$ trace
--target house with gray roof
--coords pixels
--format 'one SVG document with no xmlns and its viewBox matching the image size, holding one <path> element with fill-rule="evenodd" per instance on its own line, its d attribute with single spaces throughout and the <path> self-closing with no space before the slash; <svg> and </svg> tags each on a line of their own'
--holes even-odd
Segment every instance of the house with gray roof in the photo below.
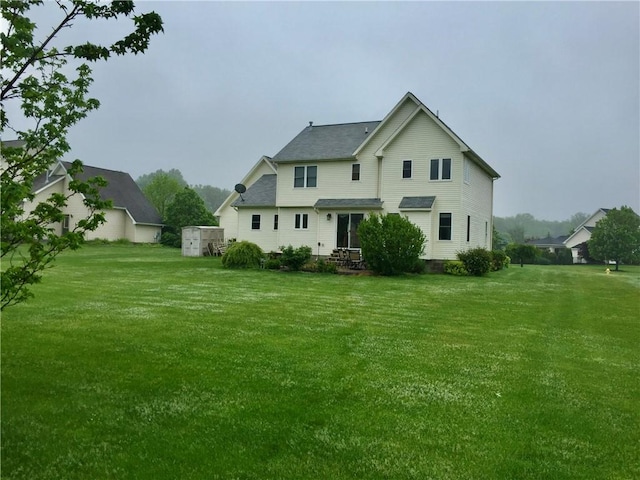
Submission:
<svg viewBox="0 0 640 480">
<path fill-rule="evenodd" d="M 159 241 L 162 227 L 162 220 L 156 209 L 146 198 L 136 183 L 128 173 L 84 165 L 82 173 L 77 174 L 76 179 L 83 181 L 98 176 L 104 178 L 108 184 L 99 190 L 102 200 L 111 200 L 112 208 L 105 211 L 106 222 L 94 231 L 86 233 L 85 238 L 89 240 L 97 238 L 111 240 L 127 239 L 135 243 L 153 243 Z M 70 195 L 69 184 L 73 179 L 68 172 L 71 166 L 70 162 L 60 161 L 46 172 L 35 179 L 33 189 L 35 196 L 33 200 L 25 203 L 25 212 L 29 212 L 39 203 L 54 193 Z M 78 221 L 88 216 L 89 212 L 83 201 L 82 194 L 75 194 L 70 197 L 64 210 L 65 220 L 60 224 L 53 226 L 59 234 L 73 229 Z"/>
<path fill-rule="evenodd" d="M 276 251 L 282 246 L 310 246 L 318 255 L 330 255 L 335 248 L 360 249 L 357 228 L 361 220 L 371 213 L 404 215 L 424 231 L 427 241 L 423 256 L 427 260 L 455 259 L 458 251 L 480 246 L 490 249 L 493 212 L 493 183 L 500 175 L 465 143 L 435 114 L 409 91 L 382 120 L 325 125 L 308 124 L 273 157 L 262 157 L 240 182 L 246 189 L 243 193 L 233 192 L 215 213 L 228 238 L 252 241 L 267 251 Z"/>
<path fill-rule="evenodd" d="M 564 247 L 571 248 L 574 264 L 587 263 L 587 259 L 583 257 L 584 248 L 591 237 L 591 235 L 598 221 L 605 217 L 610 209 L 608 208 L 599 208 L 570 234 L 563 242 Z"/>
</svg>

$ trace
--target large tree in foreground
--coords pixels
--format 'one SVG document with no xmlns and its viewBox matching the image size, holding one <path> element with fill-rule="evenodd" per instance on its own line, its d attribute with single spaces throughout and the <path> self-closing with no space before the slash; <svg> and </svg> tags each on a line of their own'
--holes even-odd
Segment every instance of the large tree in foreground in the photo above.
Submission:
<svg viewBox="0 0 640 480">
<path fill-rule="evenodd" d="M 201 197 L 192 188 L 186 187 L 179 191 L 175 196 L 172 202 L 167 207 L 164 218 L 165 227 L 163 231 L 161 242 L 166 245 L 181 248 L 181 240 L 182 228 L 186 226 L 216 226 L 217 222 L 212 212 L 207 209 Z"/>
<path fill-rule="evenodd" d="M 606 216 L 597 222 L 588 244 L 588 252 L 594 259 L 615 261 L 615 270 L 618 271 L 620 262 L 634 263 L 640 261 L 640 218 L 630 207 L 622 206 L 619 210 L 615 208 L 608 211 Z"/>
<path fill-rule="evenodd" d="M 108 204 L 100 200 L 99 189 L 105 182 L 99 178 L 83 182 L 74 179 L 69 186 L 72 194 L 81 194 L 90 216 L 76 221 L 76 228 L 59 236 L 52 225 L 63 220 L 63 210 L 69 198 L 62 194 L 53 194 L 29 212 L 24 211 L 24 202 L 35 198 L 32 192 L 35 180 L 47 172 L 51 165 L 71 150 L 66 137 L 70 128 L 99 106 L 99 101 L 87 96 L 92 79 L 89 62 L 108 59 L 111 55 L 136 54 L 147 50 L 151 36 L 162 31 L 162 19 L 154 12 L 135 15 L 133 1 L 106 2 L 82 0 L 44 2 L 40 0 L 1 0 L 0 7 L 3 20 L 3 30 L 0 34 L 0 64 L 2 73 L 0 127 L 3 140 L 18 140 L 3 143 L 1 155 L 1 253 L 3 265 L 1 277 L 1 309 L 20 302 L 31 296 L 28 287 L 40 280 L 42 272 L 62 250 L 79 248 L 86 231 L 94 230 L 105 220 L 102 211 Z M 106 46 L 88 42 L 76 45 L 60 44 L 58 34 L 83 20 L 117 20 L 123 17 L 131 18 L 132 33 Z M 37 9 L 46 10 L 42 18 L 53 18 L 51 24 L 37 26 L 32 19 L 38 15 Z M 82 162 L 76 160 L 70 172 L 72 178 L 82 170 Z"/>
</svg>

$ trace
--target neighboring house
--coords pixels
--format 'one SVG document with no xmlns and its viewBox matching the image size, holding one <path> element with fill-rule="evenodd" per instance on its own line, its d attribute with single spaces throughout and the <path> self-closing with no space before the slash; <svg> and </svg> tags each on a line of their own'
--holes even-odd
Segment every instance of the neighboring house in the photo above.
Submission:
<svg viewBox="0 0 640 480">
<path fill-rule="evenodd" d="M 533 245 L 537 247 L 542 250 L 546 250 L 551 253 L 555 253 L 558 250 L 566 248 L 564 241 L 569 237 L 565 235 L 566 236 L 552 237 L 548 236 L 548 237 L 541 239 L 531 239 L 524 242 L 529 245 Z"/>
<path fill-rule="evenodd" d="M 247 190 L 242 195 L 233 192 L 215 213 L 227 237 L 255 242 L 266 251 L 277 250 L 282 246 L 311 246 L 315 255 L 328 255 L 336 248 L 360 249 L 356 226 L 370 213 L 404 215 L 423 230 L 427 239 L 423 258 L 429 260 L 455 259 L 457 252 L 475 247 L 491 248 L 493 208 L 493 183 L 500 175 L 411 93 L 407 93 L 382 121 L 315 126 L 312 122 L 272 158 L 262 157 L 242 181 Z"/>
<path fill-rule="evenodd" d="M 592 232 L 598 221 L 605 217 L 610 209 L 600 208 L 579 226 L 575 230 L 564 242 L 565 247 L 572 249 L 573 263 L 587 263 L 587 259 L 583 258 L 582 254 L 582 248 L 591 237 Z"/>
<path fill-rule="evenodd" d="M 86 233 L 85 238 L 89 240 L 97 238 L 111 240 L 127 239 L 135 243 L 147 243 L 158 242 L 161 234 L 162 221 L 156 209 L 146 198 L 138 186 L 128 173 L 121 172 L 83 165 L 84 170 L 77 178 L 83 181 L 93 177 L 100 176 L 108 182 L 107 186 L 100 189 L 101 199 L 112 201 L 113 207 L 105 211 L 106 222 L 93 231 Z M 69 183 L 72 179 L 67 172 L 71 165 L 69 162 L 60 161 L 44 174 L 35 179 L 33 189 L 36 198 L 25 204 L 25 212 L 29 212 L 39 203 L 54 193 L 70 194 Z M 65 221 L 55 226 L 56 232 L 60 234 L 74 228 L 77 221 L 87 217 L 89 213 L 80 194 L 75 194 L 69 198 L 68 203 L 64 210 Z"/>
</svg>

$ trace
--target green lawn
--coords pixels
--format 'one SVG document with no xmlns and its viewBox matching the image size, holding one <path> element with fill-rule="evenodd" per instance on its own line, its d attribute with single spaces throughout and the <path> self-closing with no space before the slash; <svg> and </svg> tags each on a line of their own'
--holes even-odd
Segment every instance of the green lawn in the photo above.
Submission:
<svg viewBox="0 0 640 480">
<path fill-rule="evenodd" d="M 2 479 L 640 479 L 640 269 L 632 266 L 605 276 L 604 266 L 517 266 L 480 278 L 427 275 L 394 278 L 223 270 L 217 258 L 181 258 L 179 250 L 121 245 L 91 246 L 63 255 L 34 290 L 37 297 L 2 314 Z"/>
</svg>

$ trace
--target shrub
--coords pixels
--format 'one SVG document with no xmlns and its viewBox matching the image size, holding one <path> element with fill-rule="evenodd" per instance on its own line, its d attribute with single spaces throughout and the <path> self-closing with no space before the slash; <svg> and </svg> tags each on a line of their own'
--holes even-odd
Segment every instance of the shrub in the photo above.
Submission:
<svg viewBox="0 0 640 480">
<path fill-rule="evenodd" d="M 373 214 L 360 222 L 357 233 L 360 240 L 363 259 L 366 263 L 368 268 L 381 275 L 396 275 L 407 272 L 415 272 L 426 241 L 424 234 L 420 228 L 412 223 L 405 217 L 392 214 L 382 215 Z M 424 272 L 424 266 L 419 270 Z"/>
<path fill-rule="evenodd" d="M 504 251 L 500 250 L 494 250 L 491 252 L 492 256 L 492 262 L 491 271 L 497 271 L 502 270 L 508 263 L 508 257 Z"/>
<path fill-rule="evenodd" d="M 171 232 L 164 232 L 161 236 L 160 243 L 166 246 L 177 248 L 181 248 L 181 235 Z"/>
<path fill-rule="evenodd" d="M 463 263 L 465 268 L 470 275 L 479 276 L 484 275 L 490 271 L 492 267 L 492 252 L 480 247 L 457 253 L 459 260 Z"/>
<path fill-rule="evenodd" d="M 337 265 L 334 263 L 325 261 L 325 260 L 321 258 L 320 257 L 315 264 L 315 270 L 319 273 L 337 273 Z"/>
<path fill-rule="evenodd" d="M 283 266 L 293 271 L 298 271 L 310 260 L 312 252 L 311 246 L 302 246 L 295 248 L 290 245 L 286 247 L 281 247 L 282 253 L 280 261 Z"/>
<path fill-rule="evenodd" d="M 264 254 L 261 248 L 254 243 L 246 241 L 242 241 L 231 244 L 222 257 L 222 265 L 226 268 L 260 268 L 262 262 L 264 258 Z"/>
<path fill-rule="evenodd" d="M 536 263 L 536 258 L 540 255 L 540 251 L 535 245 L 521 244 L 512 244 L 507 245 L 505 250 L 507 255 L 514 261 L 523 264 L 523 263 L 532 264 Z"/>
<path fill-rule="evenodd" d="M 443 270 L 445 274 L 449 274 L 457 276 L 467 276 L 468 272 L 465 267 L 462 261 L 454 260 L 449 260 L 444 263 Z"/>
<path fill-rule="evenodd" d="M 281 264 L 280 260 L 277 258 L 275 258 L 270 257 L 266 259 L 264 263 L 264 267 L 265 269 L 276 270 L 280 269 L 282 265 Z"/>
</svg>

